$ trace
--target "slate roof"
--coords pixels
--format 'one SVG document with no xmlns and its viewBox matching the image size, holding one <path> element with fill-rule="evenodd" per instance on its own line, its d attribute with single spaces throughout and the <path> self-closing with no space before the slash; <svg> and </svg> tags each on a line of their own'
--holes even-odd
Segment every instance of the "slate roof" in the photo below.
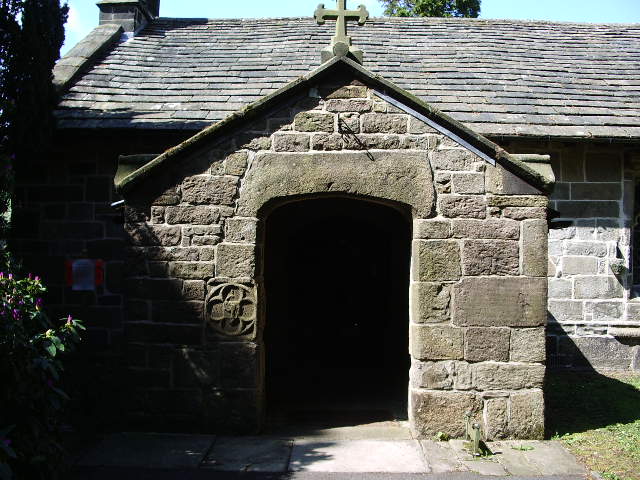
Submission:
<svg viewBox="0 0 640 480">
<path fill-rule="evenodd" d="M 388 79 L 481 134 L 510 136 L 640 138 L 640 24 L 586 24 L 464 19 L 406 18 L 375 18 L 362 27 L 349 28 L 354 44 L 365 51 L 364 67 Z M 320 51 L 333 34 L 333 21 L 319 27 L 311 18 L 212 20 L 159 18 L 132 39 L 122 42 L 103 55 L 74 83 L 62 99 L 57 114 L 62 128 L 114 128 L 201 129 L 252 103 L 320 65 Z"/>
</svg>

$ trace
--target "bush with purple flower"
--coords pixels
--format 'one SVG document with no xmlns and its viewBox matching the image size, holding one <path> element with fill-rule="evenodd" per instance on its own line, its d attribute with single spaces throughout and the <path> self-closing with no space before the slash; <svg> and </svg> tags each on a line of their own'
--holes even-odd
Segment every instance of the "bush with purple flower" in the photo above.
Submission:
<svg viewBox="0 0 640 480">
<path fill-rule="evenodd" d="M 44 312 L 42 298 L 46 290 L 39 277 L 18 278 L 13 275 L 0 272 L 0 386 L 0 471 L 0 479 L 23 478 L 36 479 L 54 479 L 61 459 L 61 448 L 56 440 L 63 407 L 68 397 L 59 387 L 63 366 L 59 354 L 71 351 L 80 340 L 80 332 L 85 329 L 80 321 L 70 317 L 51 322 Z"/>
</svg>

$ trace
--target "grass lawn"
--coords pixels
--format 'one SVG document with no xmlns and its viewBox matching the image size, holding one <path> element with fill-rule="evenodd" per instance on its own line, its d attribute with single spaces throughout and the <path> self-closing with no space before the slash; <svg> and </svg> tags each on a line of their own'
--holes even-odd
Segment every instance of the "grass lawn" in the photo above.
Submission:
<svg viewBox="0 0 640 480">
<path fill-rule="evenodd" d="M 593 471 L 598 472 L 607 480 L 640 480 L 640 375 L 620 374 L 613 376 L 606 376 L 594 373 L 549 372 L 546 387 L 548 435 L 562 442 L 570 451 L 576 455 Z"/>
</svg>

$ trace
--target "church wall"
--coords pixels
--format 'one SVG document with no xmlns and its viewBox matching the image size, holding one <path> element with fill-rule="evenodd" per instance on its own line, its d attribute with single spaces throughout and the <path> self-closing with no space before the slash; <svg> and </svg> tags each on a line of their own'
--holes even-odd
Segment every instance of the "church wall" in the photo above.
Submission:
<svg viewBox="0 0 640 480">
<path fill-rule="evenodd" d="M 549 241 L 549 323 L 547 330 L 548 366 L 556 368 L 586 368 L 624 370 L 640 370 L 640 350 L 637 333 L 623 329 L 640 327 L 640 304 L 633 280 L 633 264 L 640 259 L 638 234 L 633 232 L 638 210 L 636 197 L 638 145 L 589 142 L 522 141 L 513 140 L 498 142 L 512 153 L 547 153 L 551 155 L 557 182 L 549 206 L 558 212 L 550 224 Z"/>
<path fill-rule="evenodd" d="M 262 276 L 262 229 L 270 208 L 280 202 L 325 195 L 345 195 L 408 206 L 414 218 L 410 302 L 410 351 L 411 355 L 410 418 L 415 433 L 423 438 L 442 430 L 460 437 L 466 412 L 470 410 L 491 438 L 540 438 L 544 431 L 544 325 L 546 318 L 546 197 L 528 190 L 503 192 L 495 180 L 507 172 L 491 166 L 422 123 L 378 99 L 364 86 L 357 83 L 342 87 L 311 89 L 308 95 L 193 155 L 172 171 L 167 170 L 128 195 L 125 228 L 130 243 L 126 284 L 127 312 L 125 331 L 128 351 L 140 352 L 128 366 L 139 401 L 130 413 L 152 424 L 155 404 L 172 405 L 172 415 L 191 416 L 198 429 L 213 431 L 255 431 L 262 421 L 264 354 L 262 335 L 266 322 Z M 163 352 L 162 361 L 153 361 L 158 350 Z"/>
<path fill-rule="evenodd" d="M 121 420 L 122 403 L 132 400 L 120 394 L 123 375 L 125 300 L 123 278 L 126 270 L 125 253 L 126 242 L 122 210 L 112 208 L 110 204 L 121 199 L 114 190 L 113 181 L 119 154 L 150 153 L 159 152 L 186 138 L 185 134 L 116 133 L 71 131 L 58 133 L 52 149 L 47 155 L 24 160 L 16 168 L 16 185 L 13 209 L 11 249 L 23 264 L 23 270 L 40 276 L 48 290 L 43 303 L 51 318 L 65 318 L 69 315 L 82 320 L 87 328 L 77 353 L 67 359 L 66 375 L 73 380 L 65 388 L 71 395 L 73 403 L 71 422 L 77 427 L 96 425 L 101 428 L 115 428 Z M 67 281 L 66 262 L 86 258 L 104 261 L 104 284 L 91 291 L 74 291 Z M 138 352 L 128 352 L 133 358 Z"/>
</svg>

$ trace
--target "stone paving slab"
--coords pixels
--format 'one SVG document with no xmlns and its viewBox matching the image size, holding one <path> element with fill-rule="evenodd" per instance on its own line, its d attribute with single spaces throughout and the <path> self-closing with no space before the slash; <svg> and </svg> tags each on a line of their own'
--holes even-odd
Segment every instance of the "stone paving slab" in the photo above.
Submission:
<svg viewBox="0 0 640 480">
<path fill-rule="evenodd" d="M 257 437 L 218 437 L 211 435 L 181 435 L 125 433 L 111 435 L 103 439 L 80 458 L 75 471 L 84 471 L 84 479 L 102 478 L 98 473 L 111 471 L 119 480 L 123 480 L 115 471 L 140 472 L 139 480 L 148 472 L 203 472 L 192 478 L 219 478 L 234 474 L 255 475 L 259 478 L 279 478 L 284 474 L 288 480 L 313 473 L 321 478 L 347 478 L 350 474 L 355 478 L 369 478 L 372 474 L 389 475 L 428 474 L 428 478 L 441 478 L 450 480 L 458 476 L 462 478 L 507 478 L 583 479 L 588 477 L 588 471 L 557 441 L 509 441 L 491 442 L 489 446 L 495 455 L 476 459 L 465 449 L 462 441 L 436 442 L 428 440 L 398 440 L 393 437 L 397 432 L 388 435 L 380 428 L 360 427 L 339 430 L 341 434 L 321 432 L 319 437 L 307 431 L 304 437 L 261 436 Z M 365 432 L 383 437 L 378 439 L 362 438 Z"/>
<path fill-rule="evenodd" d="M 466 443 L 462 440 L 452 440 L 448 442 L 448 449 L 468 471 L 487 476 L 507 476 L 511 474 L 498 461 L 496 456 L 480 457 L 475 457 L 471 455 L 464 445 Z"/>
<path fill-rule="evenodd" d="M 508 449 L 517 452 L 513 447 L 519 447 L 523 446 L 532 448 L 531 450 L 523 451 L 522 453 L 526 460 L 532 465 L 539 475 L 579 475 L 587 473 L 585 467 L 579 463 L 575 457 L 562 446 L 560 442 L 554 441 L 507 441 L 503 442 L 495 442 L 500 451 L 506 452 Z"/>
<path fill-rule="evenodd" d="M 289 439 L 262 437 L 217 437 L 213 447 L 202 463 L 202 467 L 213 470 L 220 471 L 261 472 L 286 472 L 290 458 L 293 441 Z"/>
<path fill-rule="evenodd" d="M 311 472 L 276 473 L 260 472 L 234 472 L 212 471 L 205 469 L 178 469 L 166 470 L 135 468 L 111 467 L 100 467 L 75 469 L 65 480 L 202 480 L 487 480 L 487 478 L 470 472 L 451 474 L 397 473 L 351 473 Z M 585 476 L 565 475 L 561 476 L 542 477 L 546 480 L 585 480 Z M 531 477 L 516 476 L 512 477 L 505 477 L 505 480 L 540 480 L 541 477 Z"/>
<path fill-rule="evenodd" d="M 463 472 L 468 470 L 459 460 L 457 456 L 453 454 L 447 442 L 437 442 L 430 440 L 420 440 L 421 449 L 428 468 L 429 473 L 436 473 Z"/>
<path fill-rule="evenodd" d="M 289 470 L 295 472 L 348 472 L 352 473 L 363 472 L 427 473 L 427 471 L 418 442 L 414 440 L 406 441 L 367 440 L 329 441 L 305 440 L 299 441 L 295 440 Z"/>
<path fill-rule="evenodd" d="M 363 425 L 313 429 L 307 428 L 275 430 L 274 434 L 290 438 L 294 437 L 298 438 L 320 440 L 412 440 L 413 438 L 406 422 L 393 422 L 379 422 Z"/>
<path fill-rule="evenodd" d="M 452 440 L 448 442 L 435 442 L 421 439 L 420 444 L 430 473 L 470 472 L 486 476 L 504 477 L 509 476 L 522 476 L 529 477 L 575 475 L 582 477 L 586 476 L 588 472 L 559 442 L 547 441 L 508 441 L 492 442 L 488 445 L 494 455 L 479 458 L 475 458 L 465 449 L 463 440 Z"/>
<path fill-rule="evenodd" d="M 78 465 L 83 466 L 110 466 L 156 468 L 169 468 L 198 467 L 216 438 L 212 435 L 181 435 L 134 433 L 121 433 L 108 436 L 79 460 Z"/>
<path fill-rule="evenodd" d="M 529 459 L 527 455 L 524 455 L 525 450 L 520 450 L 520 448 L 525 448 L 530 447 L 529 442 L 493 442 L 491 447 L 496 459 L 513 475 L 541 475 L 539 469 Z"/>
</svg>

